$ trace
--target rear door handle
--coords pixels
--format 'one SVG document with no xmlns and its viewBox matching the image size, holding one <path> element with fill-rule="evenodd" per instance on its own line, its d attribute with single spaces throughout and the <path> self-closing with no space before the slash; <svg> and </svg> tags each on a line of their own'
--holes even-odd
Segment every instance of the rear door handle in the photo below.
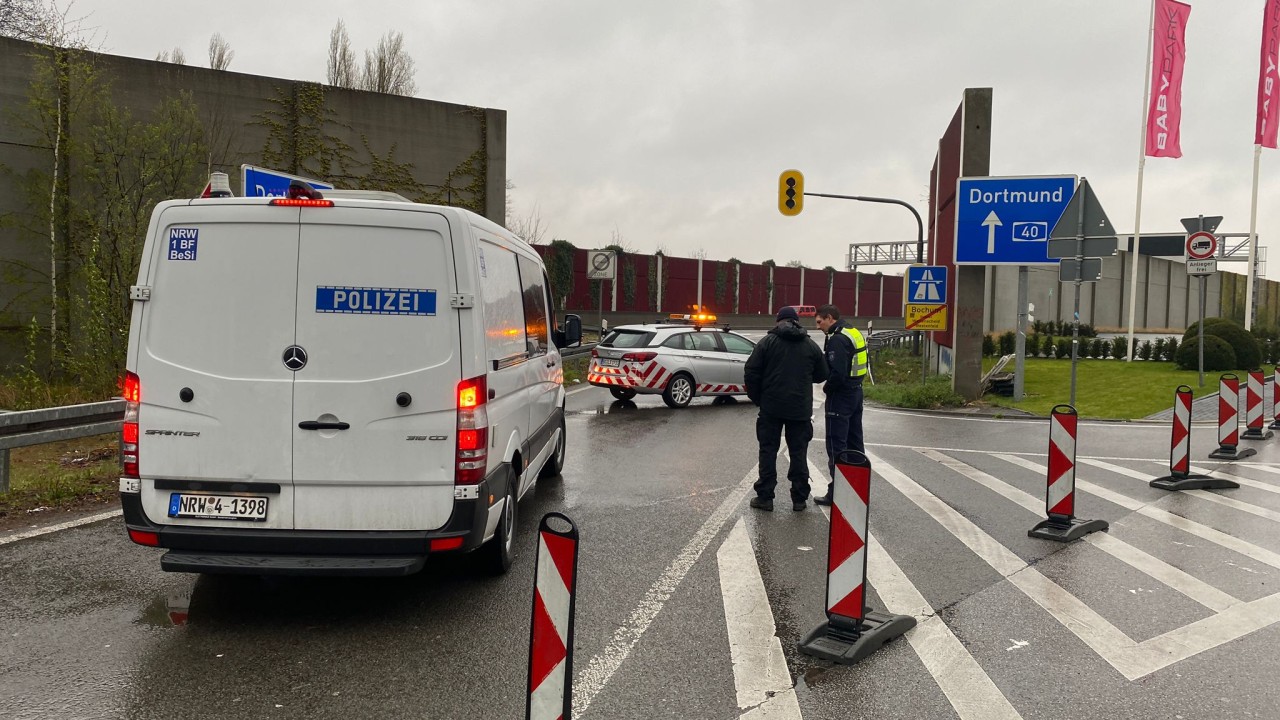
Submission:
<svg viewBox="0 0 1280 720">
<path fill-rule="evenodd" d="M 299 428 L 305 430 L 323 430 L 327 429 L 334 430 L 346 430 L 350 427 L 349 423 L 343 422 L 302 421 L 298 425 Z"/>
</svg>

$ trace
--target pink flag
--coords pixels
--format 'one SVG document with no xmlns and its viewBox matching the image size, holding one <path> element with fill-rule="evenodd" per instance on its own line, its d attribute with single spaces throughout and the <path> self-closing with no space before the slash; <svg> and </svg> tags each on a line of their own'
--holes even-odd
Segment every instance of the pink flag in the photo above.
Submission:
<svg viewBox="0 0 1280 720">
<path fill-rule="evenodd" d="M 1150 103 L 1147 118 L 1146 156 L 1181 158 L 1180 137 L 1181 92 L 1185 57 L 1185 30 L 1191 7 L 1175 0 L 1155 0 L 1155 11 Z"/>
<path fill-rule="evenodd" d="M 1273 149 L 1277 147 L 1277 129 L 1280 124 L 1280 91 L 1280 75 L 1277 71 L 1278 49 L 1280 42 L 1280 0 L 1266 0 L 1264 12 L 1259 80 L 1255 143 Z"/>
</svg>

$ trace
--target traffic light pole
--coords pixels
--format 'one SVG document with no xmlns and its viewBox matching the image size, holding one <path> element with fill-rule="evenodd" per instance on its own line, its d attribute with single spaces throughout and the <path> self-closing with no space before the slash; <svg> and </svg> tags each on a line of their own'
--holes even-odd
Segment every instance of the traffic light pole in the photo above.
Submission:
<svg viewBox="0 0 1280 720">
<path fill-rule="evenodd" d="M 899 205 L 908 209 L 916 219 L 918 229 L 917 252 L 917 264 L 924 264 L 923 221 L 917 210 L 907 202 L 898 199 L 864 196 L 856 196 L 803 192 L 804 196 L 810 196 Z M 922 358 L 922 381 L 927 375 L 927 368 L 921 352 L 921 341 L 922 333 L 916 332 L 913 337 L 913 353 Z"/>
</svg>

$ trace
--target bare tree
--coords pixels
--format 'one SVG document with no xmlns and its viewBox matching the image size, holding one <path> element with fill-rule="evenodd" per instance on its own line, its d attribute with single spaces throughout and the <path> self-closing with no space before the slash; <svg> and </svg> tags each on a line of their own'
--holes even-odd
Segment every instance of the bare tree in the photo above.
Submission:
<svg viewBox="0 0 1280 720">
<path fill-rule="evenodd" d="M 327 70 L 327 76 L 329 85 L 337 87 L 350 88 L 357 88 L 361 84 L 354 54 L 351 49 L 349 37 L 347 33 L 345 24 L 340 18 L 331 32 Z"/>
<path fill-rule="evenodd" d="M 0 0 L 0 36 L 47 44 L 57 47 L 89 49 L 96 44 L 83 26 L 83 17 L 71 17 L 72 3 L 60 8 L 55 0 Z"/>
<path fill-rule="evenodd" d="M 216 70 L 226 70 L 233 58 L 235 54 L 230 45 L 222 36 L 220 33 L 215 32 L 210 40 L 208 52 L 209 54 L 209 68 Z"/>
<path fill-rule="evenodd" d="M 186 65 L 185 53 L 180 47 L 176 47 L 171 50 L 160 51 L 154 59 L 158 62 L 164 62 L 179 65 Z"/>
<path fill-rule="evenodd" d="M 416 91 L 414 61 L 405 50 L 402 33 L 388 31 L 380 40 L 374 51 L 365 51 L 365 62 L 360 84 L 361 89 L 382 93 L 412 96 Z"/>
</svg>

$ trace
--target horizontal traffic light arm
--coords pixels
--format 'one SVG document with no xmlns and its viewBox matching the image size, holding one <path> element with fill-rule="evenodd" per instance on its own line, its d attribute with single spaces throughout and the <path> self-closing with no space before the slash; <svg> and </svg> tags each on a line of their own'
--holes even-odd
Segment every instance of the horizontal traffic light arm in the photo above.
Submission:
<svg viewBox="0 0 1280 720">
<path fill-rule="evenodd" d="M 809 196 L 870 202 L 900 205 L 910 210 L 917 222 L 918 228 L 917 263 L 924 263 L 923 238 L 923 224 L 922 219 L 917 210 L 907 202 L 898 199 L 864 196 L 857 196 L 804 192 L 803 195 Z"/>
</svg>

